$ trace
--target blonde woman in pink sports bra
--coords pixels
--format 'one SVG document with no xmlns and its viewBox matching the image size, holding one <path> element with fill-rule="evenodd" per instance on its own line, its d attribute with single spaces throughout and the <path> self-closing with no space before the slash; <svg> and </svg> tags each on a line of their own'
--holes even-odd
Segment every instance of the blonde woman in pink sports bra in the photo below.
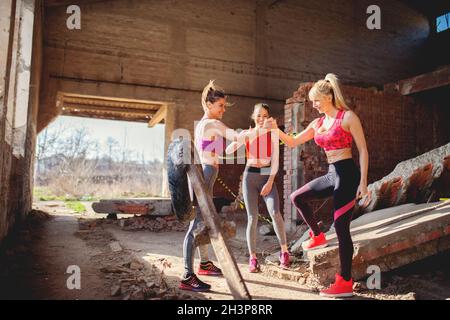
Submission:
<svg viewBox="0 0 450 320">
<path fill-rule="evenodd" d="M 340 273 L 336 274 L 335 281 L 329 288 L 321 291 L 321 295 L 331 297 L 349 297 L 353 295 L 353 281 L 351 277 L 353 246 L 350 231 L 350 224 L 356 199 L 365 198 L 364 206 L 371 199 L 367 189 L 368 153 L 363 129 L 358 116 L 347 107 L 339 86 L 337 78 L 334 74 L 328 74 L 325 78 L 315 83 L 309 93 L 309 98 L 313 103 L 313 107 L 324 116 L 312 121 L 305 130 L 294 137 L 289 136 L 280 130 L 278 132 L 281 140 L 289 147 L 293 148 L 310 140 L 314 140 L 318 146 L 322 147 L 325 151 L 329 165 L 328 173 L 309 182 L 291 194 L 290 198 L 310 228 L 311 240 L 303 245 L 304 250 L 312 250 L 327 246 L 327 241 L 324 234 L 319 228 L 308 204 L 308 200 L 333 196 L 334 212 L 334 224 L 339 244 L 340 268 Z M 359 168 L 352 158 L 352 149 L 353 139 L 359 152 Z M 275 130 L 277 121 L 270 119 Z"/>
</svg>

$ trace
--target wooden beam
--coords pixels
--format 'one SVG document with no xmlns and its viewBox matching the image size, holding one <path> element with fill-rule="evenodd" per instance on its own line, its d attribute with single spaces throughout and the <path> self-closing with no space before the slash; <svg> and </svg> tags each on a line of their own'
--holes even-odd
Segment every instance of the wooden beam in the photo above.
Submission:
<svg viewBox="0 0 450 320">
<path fill-rule="evenodd" d="M 66 7 L 73 4 L 80 5 L 90 4 L 98 2 L 105 2 L 105 0 L 79 0 L 75 1 L 71 0 L 45 0 L 44 2 L 44 6 L 47 7 L 65 6 Z"/>
<path fill-rule="evenodd" d="M 167 114 L 167 106 L 165 105 L 163 106 L 161 106 L 158 111 L 154 114 L 148 124 L 149 129 L 150 128 L 153 127 L 157 124 L 164 120 Z"/>
<path fill-rule="evenodd" d="M 190 164 L 188 167 L 187 173 L 197 198 L 198 204 L 204 221 L 209 230 L 210 239 L 217 258 L 220 262 L 223 272 L 232 295 L 235 299 L 242 300 L 251 300 L 250 294 L 246 286 L 243 278 L 237 266 L 234 256 L 228 247 L 220 226 L 220 220 L 215 208 L 212 198 L 206 193 L 207 188 L 202 175 L 201 166 L 197 164 Z M 191 148 L 195 154 L 197 152 L 192 144 Z M 198 159 L 197 155 L 191 159 Z"/>
<path fill-rule="evenodd" d="M 93 106 L 81 104 L 66 103 L 65 101 L 63 108 L 63 110 L 72 111 L 80 110 L 81 111 L 102 112 L 118 114 L 130 114 L 138 116 L 143 116 L 143 117 L 147 116 L 150 118 L 155 111 L 151 110 L 144 110 L 125 108 L 121 108 L 101 106 Z"/>
<path fill-rule="evenodd" d="M 146 123 L 148 122 L 148 118 L 136 116 L 128 116 L 116 114 L 97 113 L 81 112 L 73 112 L 70 110 L 65 110 L 60 114 L 64 116 L 76 117 L 94 119 L 108 120 L 125 121 L 133 122 Z"/>
<path fill-rule="evenodd" d="M 143 100 L 124 98 L 113 97 L 109 97 L 90 95 L 84 95 L 68 93 L 62 93 L 62 96 L 65 102 L 80 102 L 80 101 L 84 104 L 94 105 L 113 106 L 120 106 L 118 107 L 126 106 L 138 109 L 144 109 L 159 110 L 157 109 L 165 104 L 162 102 L 147 100 Z"/>
<path fill-rule="evenodd" d="M 398 81 L 398 82 L 385 85 L 385 90 L 392 91 L 396 91 L 403 95 L 408 95 L 425 91 L 432 89 L 446 86 L 450 85 L 450 65 L 449 65 L 432 72 L 414 77 Z"/>
</svg>

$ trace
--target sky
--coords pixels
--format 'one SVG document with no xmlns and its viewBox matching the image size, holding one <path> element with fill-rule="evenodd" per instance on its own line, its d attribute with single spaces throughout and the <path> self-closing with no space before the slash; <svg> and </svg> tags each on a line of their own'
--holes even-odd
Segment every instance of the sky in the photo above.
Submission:
<svg viewBox="0 0 450 320">
<path fill-rule="evenodd" d="M 163 163 L 164 153 L 164 124 L 159 124 L 152 128 L 148 128 L 146 123 L 120 121 L 84 118 L 80 117 L 60 116 L 48 126 L 49 130 L 55 129 L 61 125 L 65 128 L 86 128 L 91 138 L 98 141 L 100 149 L 106 153 L 107 147 L 106 141 L 108 137 L 112 137 L 118 142 L 120 147 L 124 146 L 138 154 L 144 153 L 145 161 L 159 160 Z"/>
</svg>

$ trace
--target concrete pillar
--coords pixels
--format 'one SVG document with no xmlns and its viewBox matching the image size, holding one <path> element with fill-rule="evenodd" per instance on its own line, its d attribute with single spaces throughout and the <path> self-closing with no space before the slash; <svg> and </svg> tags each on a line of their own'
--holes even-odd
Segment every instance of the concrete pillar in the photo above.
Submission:
<svg viewBox="0 0 450 320">
<path fill-rule="evenodd" d="M 35 6 L 34 17 L 32 57 L 31 65 L 30 82 L 27 124 L 27 133 L 25 141 L 25 153 L 23 167 L 24 171 L 22 187 L 23 192 L 22 195 L 21 210 L 22 218 L 32 210 L 33 195 L 34 177 L 35 157 L 37 141 L 37 121 L 39 106 L 42 74 L 43 54 L 43 0 L 35 0 Z"/>
<path fill-rule="evenodd" d="M 7 218 L 8 198 L 10 163 L 10 157 L 5 140 L 7 105 L 9 71 L 11 50 L 11 42 L 13 30 L 11 27 L 11 21 L 14 17 L 13 12 L 15 12 L 15 1 L 11 0 L 0 1 L 0 241 L 5 237 L 8 229 Z"/>
<path fill-rule="evenodd" d="M 171 141 L 171 137 L 172 133 L 175 129 L 176 117 L 176 104 L 170 103 L 167 107 L 167 111 L 165 121 L 165 130 L 164 153 L 164 161 L 163 172 L 163 176 L 162 197 L 169 197 L 170 195 L 168 185 L 167 172 L 166 168 L 168 147 Z"/>
<path fill-rule="evenodd" d="M 30 87 L 31 65 L 34 28 L 35 0 L 5 0 L 0 3 L 0 69 L 2 73 L 0 80 L 0 104 L 1 108 L 0 115 L 0 147 L 1 151 L 0 168 L 1 179 L 0 196 L 0 241 L 4 238 L 18 215 L 23 214 L 19 208 L 24 208 L 24 203 L 30 204 L 31 192 L 23 192 L 23 182 L 31 169 L 25 156 L 27 147 L 26 143 L 27 135 Z"/>
<path fill-rule="evenodd" d="M 10 86 L 10 93 L 8 97 L 8 105 L 7 118 L 11 121 L 12 127 L 12 137 L 13 155 L 17 157 L 24 157 L 25 153 L 25 143 L 27 127 L 28 109 L 31 67 L 32 50 L 33 42 L 33 35 L 35 0 L 18 0 L 16 10 L 16 16 L 14 38 L 14 51 L 12 55 Z"/>
<path fill-rule="evenodd" d="M 299 155 L 301 152 L 302 145 L 292 149 L 292 155 L 291 159 L 292 163 L 291 190 L 292 192 L 296 190 L 303 185 L 303 179 L 302 170 L 298 163 Z M 285 221 L 285 226 L 286 232 L 290 233 L 295 231 L 296 227 L 297 213 L 297 208 L 293 205 L 291 205 L 291 212 L 286 212 L 284 217 Z M 292 122 L 293 132 L 301 132 L 303 129 L 299 126 L 301 126 L 301 117 L 300 110 L 304 110 L 304 108 L 300 108 L 302 104 L 298 103 L 293 104 L 292 117 Z M 290 201 L 289 195 L 285 195 L 285 199 L 289 199 L 286 201 Z"/>
</svg>

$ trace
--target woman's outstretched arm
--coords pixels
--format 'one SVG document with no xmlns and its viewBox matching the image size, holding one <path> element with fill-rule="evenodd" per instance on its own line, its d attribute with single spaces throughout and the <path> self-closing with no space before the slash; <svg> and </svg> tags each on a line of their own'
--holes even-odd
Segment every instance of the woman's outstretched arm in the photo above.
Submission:
<svg viewBox="0 0 450 320">
<path fill-rule="evenodd" d="M 272 124 L 272 129 L 276 129 L 279 137 L 281 141 L 287 145 L 288 147 L 293 148 L 310 140 L 314 138 L 314 127 L 316 124 L 318 119 L 313 120 L 308 126 L 306 129 L 299 133 L 295 136 L 294 137 L 290 136 L 279 129 L 274 118 L 269 120 Z"/>
</svg>

